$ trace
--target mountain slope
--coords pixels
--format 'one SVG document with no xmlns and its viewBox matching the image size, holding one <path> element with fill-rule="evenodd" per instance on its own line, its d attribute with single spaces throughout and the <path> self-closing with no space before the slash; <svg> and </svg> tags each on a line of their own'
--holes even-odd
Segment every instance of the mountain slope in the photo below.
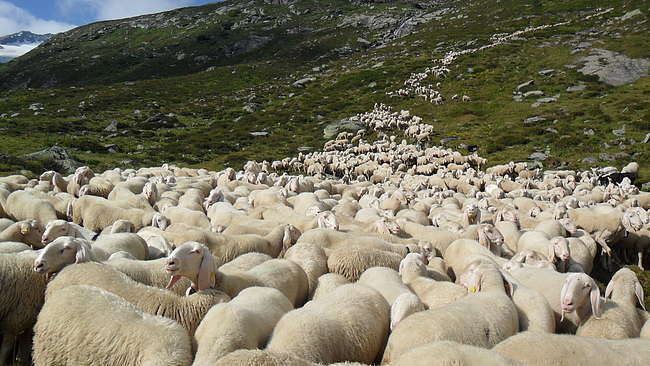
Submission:
<svg viewBox="0 0 650 366">
<path fill-rule="evenodd" d="M 157 29 L 139 30 L 142 41 L 115 45 L 107 35 L 88 32 L 104 23 L 83 27 L 58 36 L 10 65 L 0 66 L 1 79 L 8 90 L 0 94 L 0 152 L 17 156 L 57 144 L 70 150 L 79 160 L 99 168 L 150 165 L 167 161 L 213 168 L 239 164 L 247 159 L 271 160 L 323 147 L 325 128 L 355 114 L 371 110 L 376 102 L 412 112 L 434 127 L 432 143 L 458 147 L 477 146 L 490 165 L 511 160 L 528 160 L 549 167 L 583 168 L 595 165 L 619 165 L 630 160 L 640 161 L 644 181 L 650 179 L 647 169 L 650 156 L 646 135 L 650 132 L 650 79 L 645 73 L 645 60 L 650 60 L 648 10 L 643 1 L 560 1 L 496 0 L 365 3 L 342 1 L 322 2 L 306 1 L 255 1 L 265 15 L 294 22 L 264 33 L 264 21 L 242 24 L 251 14 L 233 22 L 241 40 L 273 34 L 272 40 L 252 51 L 226 58 L 222 51 L 238 41 L 220 36 L 213 40 L 199 41 L 193 30 L 204 26 L 198 19 L 175 49 Z M 244 1 L 227 2 L 144 17 L 147 22 L 166 24 L 167 17 L 180 18 L 179 13 L 201 11 L 209 15 L 224 7 L 246 5 L 249 12 L 256 8 Z M 424 72 L 454 51 L 459 52 L 443 76 Z M 18 158 L 0 164 L 0 171 L 14 171 L 26 165 Z M 438 90 L 445 101 L 439 104 L 421 96 L 423 90 Z M 141 55 L 159 50 L 160 58 L 118 56 L 123 49 Z M 206 63 L 196 64 L 195 57 L 207 54 L 207 50 L 217 50 Z M 177 55 L 181 48 L 186 57 L 171 63 L 159 62 Z M 202 42 L 214 42 L 222 47 L 192 48 Z M 81 41 L 64 41 L 79 36 L 83 28 L 89 38 Z M 27 86 L 61 85 L 25 91 L 16 88 Z M 305 15 L 289 15 L 293 9 L 312 9 Z M 401 93 L 407 80 L 420 86 Z M 466 96 L 472 101 L 454 100 L 453 95 Z M 220 30 L 224 23 L 220 21 L 209 26 Z M 286 34 L 286 29 L 303 29 L 295 34 Z M 597 67 L 602 59 L 607 67 Z"/>
<path fill-rule="evenodd" d="M 18 46 L 26 44 L 34 44 L 41 43 L 49 39 L 55 35 L 50 33 L 46 34 L 37 34 L 27 31 L 22 31 L 16 33 L 4 36 L 0 36 L 0 44 L 7 45 L 14 45 Z"/>
</svg>

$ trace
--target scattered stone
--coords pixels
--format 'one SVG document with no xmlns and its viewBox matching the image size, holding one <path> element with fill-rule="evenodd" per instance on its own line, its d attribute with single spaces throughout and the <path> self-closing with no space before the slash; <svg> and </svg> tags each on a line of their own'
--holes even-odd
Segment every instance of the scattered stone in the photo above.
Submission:
<svg viewBox="0 0 650 366">
<path fill-rule="evenodd" d="M 531 154 L 530 154 L 528 158 L 530 160 L 539 161 L 543 161 L 548 158 L 548 155 L 542 152 L 535 152 Z"/>
<path fill-rule="evenodd" d="M 524 98 L 527 98 L 533 96 L 540 96 L 544 95 L 543 91 L 539 90 L 532 90 L 534 91 L 529 91 L 523 94 Z"/>
<path fill-rule="evenodd" d="M 555 102 L 559 99 L 558 98 L 554 96 L 555 97 L 549 97 L 541 98 L 537 99 L 537 102 L 542 103 L 550 103 Z"/>
<path fill-rule="evenodd" d="M 592 129 L 584 129 L 583 134 L 589 136 L 593 136 L 595 133 L 596 132 Z"/>
<path fill-rule="evenodd" d="M 117 120 L 113 120 L 104 130 L 104 131 L 111 132 L 117 132 L 118 130 L 118 122 Z"/>
<path fill-rule="evenodd" d="M 368 86 L 368 88 L 375 88 L 377 85 L 377 83 L 375 82 L 371 82 Z"/>
<path fill-rule="evenodd" d="M 625 136 L 626 132 L 625 129 L 625 125 L 620 129 L 618 129 L 612 130 L 612 133 L 617 136 L 621 137 Z"/>
<path fill-rule="evenodd" d="M 643 76 L 647 75 L 650 68 L 650 60 L 641 58 L 637 59 L 633 59 L 619 53 L 603 49 L 593 48 L 590 55 L 582 58 L 578 61 L 584 62 L 584 66 L 577 71 L 585 75 L 595 75 L 599 77 L 599 81 L 612 86 L 620 86 L 637 81 Z"/>
<path fill-rule="evenodd" d="M 117 153 L 121 152 L 121 149 L 115 144 L 108 144 L 110 145 L 105 145 L 104 148 L 105 148 L 107 152 L 112 153 Z"/>
<path fill-rule="evenodd" d="M 647 133 L 645 137 L 642 141 L 643 142 L 640 142 L 644 144 L 649 142 L 650 140 L 650 133 Z"/>
<path fill-rule="evenodd" d="M 311 82 L 316 81 L 316 78 L 311 77 L 307 77 L 307 78 L 300 79 L 293 83 L 292 85 L 295 87 L 303 87 L 307 84 Z"/>
<path fill-rule="evenodd" d="M 43 104 L 41 103 L 33 103 L 27 108 L 30 110 L 34 111 L 43 110 L 44 108 Z"/>
<path fill-rule="evenodd" d="M 242 108 L 245 112 L 252 113 L 265 109 L 259 104 L 257 103 L 248 103 Z"/>
<path fill-rule="evenodd" d="M 370 45 L 371 43 L 371 42 L 363 38 L 359 37 L 357 38 L 357 42 L 361 43 L 365 45 Z"/>
<path fill-rule="evenodd" d="M 584 84 L 580 84 L 580 85 L 573 86 L 569 86 L 566 90 L 568 92 L 574 92 L 583 91 L 587 88 L 586 87 Z"/>
<path fill-rule="evenodd" d="M 344 131 L 350 132 L 354 132 L 366 128 L 362 121 L 354 121 L 346 118 L 339 121 L 328 124 L 323 130 L 323 135 L 325 139 L 330 139 L 334 137 L 340 133 Z"/>
<path fill-rule="evenodd" d="M 440 139 L 440 143 L 443 147 L 444 146 L 450 142 L 452 142 L 460 139 L 456 137 L 448 137 L 450 138 L 446 138 Z"/>
<path fill-rule="evenodd" d="M 642 15 L 642 13 L 639 8 L 634 10 L 630 11 L 625 14 L 622 16 L 620 18 L 621 21 L 625 21 L 639 15 Z"/>
<path fill-rule="evenodd" d="M 650 191 L 650 180 L 649 182 L 643 183 L 641 187 L 641 190 L 646 191 Z"/>
<path fill-rule="evenodd" d="M 543 76 L 547 76 L 555 72 L 557 70 L 553 69 L 546 69 L 538 72 L 539 75 Z"/>
<path fill-rule="evenodd" d="M 313 150 L 315 148 L 308 146 L 302 146 L 297 148 L 297 151 L 301 152 L 305 152 Z"/>
<path fill-rule="evenodd" d="M 513 96 L 513 101 L 518 102 L 522 102 L 523 100 L 523 96 L 520 94 L 518 94 Z"/>
<path fill-rule="evenodd" d="M 616 158 L 614 155 L 605 153 L 601 153 L 599 154 L 599 158 L 601 161 L 605 161 L 610 162 L 616 160 Z"/>
<path fill-rule="evenodd" d="M 384 62 L 380 62 L 372 66 L 372 68 L 378 68 L 383 66 L 384 64 Z"/>
<path fill-rule="evenodd" d="M 518 85 L 516 88 L 517 91 L 519 91 L 524 88 L 528 87 L 534 84 L 534 80 L 530 80 L 528 81 Z"/>
<path fill-rule="evenodd" d="M 547 132 L 556 134 L 560 132 L 556 129 L 550 127 L 544 130 Z"/>
<path fill-rule="evenodd" d="M 165 128 L 169 128 L 184 127 L 184 126 L 173 113 L 165 114 L 160 113 L 150 117 L 146 120 L 140 124 L 140 127 L 150 129 Z"/>
<path fill-rule="evenodd" d="M 136 148 L 138 150 L 144 150 L 145 148 L 145 146 L 143 145 L 137 145 Z"/>
<path fill-rule="evenodd" d="M 54 163 L 56 170 L 62 173 L 69 174 L 73 174 L 77 168 L 83 166 L 83 164 L 71 157 L 65 149 L 56 145 L 50 148 L 32 153 L 24 155 L 23 158 L 28 159 L 45 161 Z"/>
<path fill-rule="evenodd" d="M 533 116 L 535 117 L 531 117 L 524 120 L 524 124 L 532 124 L 534 123 L 546 121 L 547 119 L 543 117 L 539 116 Z"/>
<path fill-rule="evenodd" d="M 584 164 L 588 164 L 593 165 L 591 164 L 595 164 L 599 161 L 596 158 L 592 157 L 587 157 L 583 159 L 580 161 Z"/>
<path fill-rule="evenodd" d="M 268 136 L 269 134 L 269 133 L 264 131 L 261 131 L 257 132 L 251 132 L 249 133 L 253 136 Z"/>
</svg>

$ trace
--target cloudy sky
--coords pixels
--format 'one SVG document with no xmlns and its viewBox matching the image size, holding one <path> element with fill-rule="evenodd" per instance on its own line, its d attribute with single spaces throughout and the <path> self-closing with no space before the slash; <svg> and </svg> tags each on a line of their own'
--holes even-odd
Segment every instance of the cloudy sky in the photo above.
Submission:
<svg viewBox="0 0 650 366">
<path fill-rule="evenodd" d="M 55 33 L 65 31 L 77 26 L 100 20 L 115 19 L 163 11 L 185 6 L 206 4 L 217 0 L 0 0 L 0 36 L 14 33 L 20 31 L 25 30 L 40 34 L 45 33 Z"/>
</svg>

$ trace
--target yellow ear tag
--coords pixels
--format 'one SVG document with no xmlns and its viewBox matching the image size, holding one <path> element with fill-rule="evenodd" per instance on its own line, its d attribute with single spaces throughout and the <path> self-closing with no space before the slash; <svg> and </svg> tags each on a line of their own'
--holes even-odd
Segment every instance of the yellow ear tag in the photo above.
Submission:
<svg viewBox="0 0 650 366">
<path fill-rule="evenodd" d="M 21 230 L 21 234 L 25 234 L 29 232 L 30 230 L 31 229 L 27 226 L 28 227 L 22 227 Z"/>
<path fill-rule="evenodd" d="M 476 287 L 472 286 L 470 286 L 469 288 L 468 286 L 468 291 L 474 293 L 477 291 Z"/>
</svg>

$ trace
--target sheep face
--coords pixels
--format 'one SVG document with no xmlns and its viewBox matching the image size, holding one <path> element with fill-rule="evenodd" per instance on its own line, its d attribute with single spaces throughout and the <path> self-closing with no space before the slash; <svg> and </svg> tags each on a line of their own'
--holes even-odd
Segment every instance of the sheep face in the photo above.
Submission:
<svg viewBox="0 0 650 366">
<path fill-rule="evenodd" d="M 565 313 L 570 313 L 585 306 L 590 302 L 592 313 L 597 320 L 601 317 L 600 302 L 600 292 L 594 280 L 584 273 L 572 273 L 567 277 L 561 290 L 560 301 L 562 314 L 561 321 L 563 321 Z"/>
<path fill-rule="evenodd" d="M 555 263 L 557 257 L 558 258 L 565 263 L 570 257 L 570 252 L 567 238 L 560 237 L 551 239 L 551 246 L 549 246 L 548 260 Z"/>
<path fill-rule="evenodd" d="M 168 218 L 158 213 L 153 216 L 152 221 L 152 226 L 158 228 L 162 230 L 165 230 L 170 224 L 170 222 Z"/>
<path fill-rule="evenodd" d="M 166 288 L 170 288 L 182 277 L 186 277 L 192 281 L 192 286 L 196 291 L 212 288 L 216 285 L 216 265 L 213 257 L 210 251 L 205 245 L 195 242 L 188 242 L 174 249 L 165 262 L 165 270 L 172 276 Z"/>
<path fill-rule="evenodd" d="M 142 194 L 147 200 L 151 206 L 155 205 L 156 202 L 158 197 L 158 192 L 157 187 L 154 183 L 150 182 L 147 182 L 143 188 Z"/>
<path fill-rule="evenodd" d="M 44 230 L 43 226 L 35 220 L 27 220 L 20 222 L 20 232 L 24 241 L 29 244 L 36 247 L 41 247 L 41 235 L 43 234 Z"/>
<path fill-rule="evenodd" d="M 111 234 L 120 233 L 130 233 L 134 232 L 134 227 L 132 223 L 130 221 L 126 220 L 118 220 L 113 223 L 113 224 L 111 228 Z"/>
<path fill-rule="evenodd" d="M 70 229 L 69 223 L 63 220 L 53 220 L 48 223 L 43 234 L 42 235 L 41 240 L 42 244 L 46 245 L 50 243 L 56 239 L 63 236 L 67 236 L 69 233 L 69 227 Z"/>
<path fill-rule="evenodd" d="M 48 281 L 55 274 L 69 264 L 86 262 L 91 259 L 91 248 L 89 243 L 83 239 L 73 238 L 68 236 L 64 236 L 58 238 L 45 247 L 35 260 L 33 266 L 34 271 L 45 274 Z"/>
</svg>

